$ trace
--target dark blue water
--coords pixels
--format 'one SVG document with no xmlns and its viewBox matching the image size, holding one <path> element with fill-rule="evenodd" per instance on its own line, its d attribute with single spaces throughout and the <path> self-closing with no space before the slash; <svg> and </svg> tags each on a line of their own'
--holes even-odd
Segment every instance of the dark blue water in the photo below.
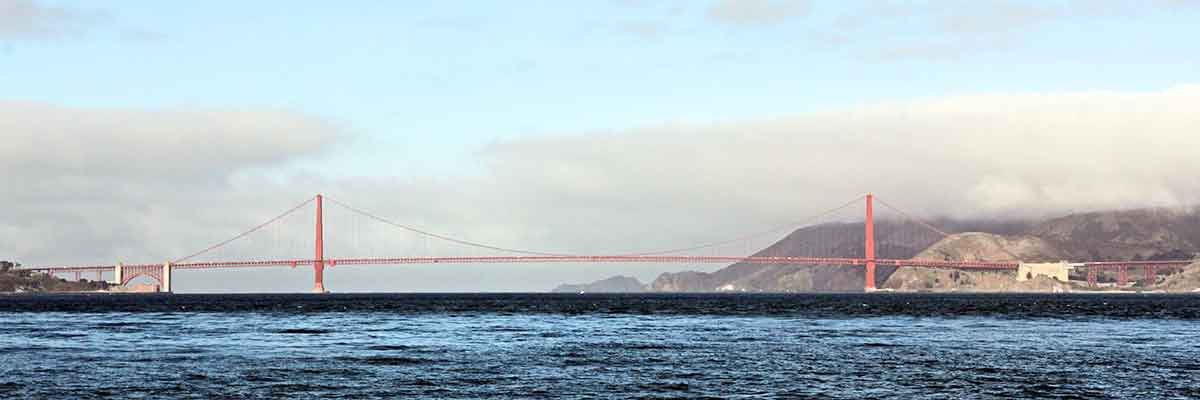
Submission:
<svg viewBox="0 0 1200 400">
<path fill-rule="evenodd" d="M 384 294 L 376 295 L 69 295 L 0 297 L 0 398 L 385 398 L 408 397 L 459 398 L 932 398 L 1200 398 L 1200 296 L 1100 295 L 1051 296 L 941 295 L 599 295 L 487 294 L 442 295 Z"/>
</svg>

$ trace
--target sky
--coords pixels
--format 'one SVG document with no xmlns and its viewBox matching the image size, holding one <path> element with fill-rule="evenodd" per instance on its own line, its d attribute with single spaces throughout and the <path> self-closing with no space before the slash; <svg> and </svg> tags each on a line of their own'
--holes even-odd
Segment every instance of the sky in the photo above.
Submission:
<svg viewBox="0 0 1200 400">
<path fill-rule="evenodd" d="M 31 265 L 162 262 L 255 225 L 320 192 L 404 224 L 501 246 L 599 254 L 715 240 L 793 220 L 872 191 L 921 216 L 1035 218 L 1096 209 L 1197 205 L 1200 128 L 1200 0 L 998 1 L 613 0 L 609 1 L 405 1 L 111 2 L 0 0 L 0 194 L 8 207 L 0 216 L 0 257 Z M 535 291 L 624 273 L 648 282 L 663 271 L 720 266 L 636 265 L 491 265 L 440 267 L 345 267 L 327 275 L 327 285 L 337 291 Z M 274 270 L 184 272 L 175 283 L 179 291 L 304 291 L 312 277 L 306 271 Z"/>
</svg>

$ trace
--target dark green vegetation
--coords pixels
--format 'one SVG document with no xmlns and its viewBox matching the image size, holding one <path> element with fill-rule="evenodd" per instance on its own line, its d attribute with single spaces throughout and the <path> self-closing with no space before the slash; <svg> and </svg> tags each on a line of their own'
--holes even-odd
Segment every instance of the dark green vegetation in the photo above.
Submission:
<svg viewBox="0 0 1200 400">
<path fill-rule="evenodd" d="M 73 292 L 102 290 L 108 288 L 108 283 L 101 281 L 97 282 L 84 280 L 77 282 L 49 276 L 45 274 L 16 269 L 21 264 L 8 261 L 0 261 L 0 292 Z"/>
</svg>

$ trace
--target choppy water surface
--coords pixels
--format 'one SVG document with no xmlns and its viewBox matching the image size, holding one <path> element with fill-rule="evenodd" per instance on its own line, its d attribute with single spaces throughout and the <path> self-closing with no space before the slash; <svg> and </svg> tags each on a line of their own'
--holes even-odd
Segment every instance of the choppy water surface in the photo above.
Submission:
<svg viewBox="0 0 1200 400">
<path fill-rule="evenodd" d="M 602 295 L 480 294 L 446 295 L 381 294 L 377 295 L 69 295 L 0 297 L 0 398 L 72 397 L 77 398 L 178 397 L 207 398 L 388 398 L 406 396 L 449 398 L 514 397 L 785 398 L 1200 398 L 1200 296 L 769 295 Z"/>
</svg>

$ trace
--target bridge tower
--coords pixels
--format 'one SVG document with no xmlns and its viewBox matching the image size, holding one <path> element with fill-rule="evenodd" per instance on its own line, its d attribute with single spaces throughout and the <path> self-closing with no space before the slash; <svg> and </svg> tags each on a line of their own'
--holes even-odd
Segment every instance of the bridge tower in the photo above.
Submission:
<svg viewBox="0 0 1200 400">
<path fill-rule="evenodd" d="M 865 285 L 865 291 L 872 291 L 876 289 L 875 280 L 875 269 L 876 265 L 874 227 L 873 222 L 873 194 L 866 194 L 866 201 L 865 236 L 865 256 L 866 260 Z"/>
<path fill-rule="evenodd" d="M 312 293 L 327 293 L 323 283 L 323 271 L 325 262 L 323 256 L 323 197 L 319 193 L 316 197 L 316 212 L 315 235 L 315 254 L 313 268 L 314 266 L 315 284 Z"/>
</svg>

